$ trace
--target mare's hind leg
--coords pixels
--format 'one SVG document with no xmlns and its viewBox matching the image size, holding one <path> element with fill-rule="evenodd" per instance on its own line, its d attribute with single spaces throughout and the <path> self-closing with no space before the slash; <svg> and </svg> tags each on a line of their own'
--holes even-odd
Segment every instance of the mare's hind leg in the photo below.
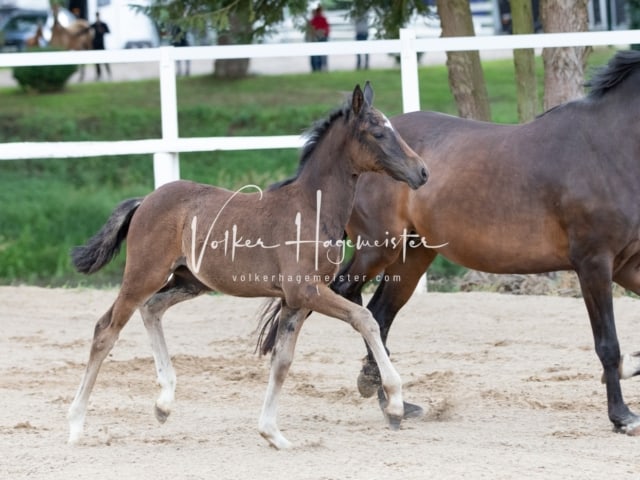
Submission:
<svg viewBox="0 0 640 480">
<path fill-rule="evenodd" d="M 158 382 L 161 387 L 161 392 L 155 404 L 155 416 L 160 423 L 164 423 L 170 414 L 175 397 L 176 381 L 176 375 L 168 351 L 162 327 L 162 317 L 166 310 L 175 304 L 192 299 L 211 290 L 195 278 L 188 269 L 181 267 L 175 271 L 171 279 L 165 287 L 151 297 L 140 309 L 141 315 L 150 340 L 155 364 Z"/>
<path fill-rule="evenodd" d="M 304 321 L 309 314 L 309 310 L 295 310 L 285 306 L 284 300 L 277 320 L 278 324 L 276 338 L 271 359 L 271 366 L 267 390 L 259 421 L 259 433 L 274 447 L 278 449 L 290 448 L 291 444 L 282 434 L 277 426 L 277 403 L 279 394 L 292 362 L 297 338 Z"/>
<path fill-rule="evenodd" d="M 620 358 L 620 350 L 615 327 L 612 293 L 611 262 L 608 258 L 604 257 L 591 256 L 583 259 L 576 267 L 585 303 L 588 311 L 594 338 L 595 349 L 604 370 L 604 376 L 606 387 L 609 419 L 620 432 L 631 432 L 637 430 L 640 425 L 640 417 L 632 413 L 624 401 L 620 384 L 619 366 Z"/>
</svg>

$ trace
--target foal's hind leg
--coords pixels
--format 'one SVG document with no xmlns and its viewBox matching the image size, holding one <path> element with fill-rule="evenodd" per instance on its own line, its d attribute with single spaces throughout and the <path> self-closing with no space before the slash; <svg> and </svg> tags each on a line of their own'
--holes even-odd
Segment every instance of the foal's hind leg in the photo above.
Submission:
<svg viewBox="0 0 640 480">
<path fill-rule="evenodd" d="M 187 269 L 176 272 L 167 286 L 155 294 L 139 309 L 149 337 L 154 358 L 158 382 L 161 387 L 161 392 L 155 404 L 155 416 L 160 423 L 164 423 L 170 414 L 175 397 L 176 381 L 176 375 L 168 351 L 162 327 L 162 317 L 166 310 L 175 304 L 192 299 L 210 290 L 194 278 Z"/>
<path fill-rule="evenodd" d="M 100 367 L 115 343 L 121 330 L 134 312 L 138 305 L 135 298 L 124 294 L 121 290 L 115 302 L 96 324 L 88 364 L 76 395 L 69 409 L 68 418 L 70 430 L 68 443 L 76 443 L 82 435 L 89 397 L 94 386 Z"/>
<path fill-rule="evenodd" d="M 282 434 L 277 426 L 277 403 L 279 394 L 292 362 L 296 343 L 301 328 L 310 310 L 292 310 L 283 303 L 277 320 L 278 326 L 276 339 L 271 360 L 271 366 L 268 385 L 258 427 L 260 434 L 274 447 L 278 449 L 290 448 L 291 444 Z"/>
<path fill-rule="evenodd" d="M 159 261 L 151 268 L 146 262 L 135 261 L 138 257 L 131 254 L 131 244 L 127 256 L 127 264 L 121 289 L 113 305 L 96 324 L 88 363 L 76 395 L 69 409 L 68 418 L 70 430 L 69 443 L 76 443 L 82 435 L 89 397 L 94 386 L 100 367 L 117 340 L 120 332 L 126 324 L 135 310 L 166 283 L 170 267 Z"/>
</svg>

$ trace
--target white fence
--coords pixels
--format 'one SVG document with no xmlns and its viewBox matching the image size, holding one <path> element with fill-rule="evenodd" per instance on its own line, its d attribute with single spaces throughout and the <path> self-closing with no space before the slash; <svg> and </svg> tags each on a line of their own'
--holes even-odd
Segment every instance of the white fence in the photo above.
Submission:
<svg viewBox="0 0 640 480">
<path fill-rule="evenodd" d="M 524 35 L 416 39 L 413 30 L 401 30 L 400 40 L 385 40 L 283 44 L 214 46 L 181 48 L 165 47 L 154 49 L 98 51 L 7 53 L 0 54 L 0 68 L 31 65 L 89 64 L 102 63 L 137 63 L 152 62 L 158 64 L 161 98 L 162 137 L 156 139 L 98 142 L 20 142 L 0 144 L 0 160 L 10 160 L 36 158 L 62 158 L 153 153 L 155 187 L 179 178 L 179 152 L 288 148 L 299 148 L 304 140 L 296 135 L 261 137 L 213 137 L 179 138 L 178 126 L 175 60 L 283 57 L 307 57 L 311 55 L 342 55 L 391 53 L 400 54 L 401 66 L 403 109 L 406 112 L 420 109 L 417 52 L 433 52 L 479 50 L 495 50 L 575 46 L 629 45 L 640 42 L 640 30 Z"/>
</svg>

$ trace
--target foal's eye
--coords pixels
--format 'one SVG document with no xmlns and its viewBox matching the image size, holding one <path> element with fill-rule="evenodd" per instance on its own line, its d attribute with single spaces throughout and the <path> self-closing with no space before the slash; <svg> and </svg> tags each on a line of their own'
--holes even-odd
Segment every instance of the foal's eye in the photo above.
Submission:
<svg viewBox="0 0 640 480">
<path fill-rule="evenodd" d="M 382 139 L 384 137 L 384 133 L 380 131 L 375 131 L 377 132 L 372 132 L 372 135 L 377 139 Z"/>
</svg>

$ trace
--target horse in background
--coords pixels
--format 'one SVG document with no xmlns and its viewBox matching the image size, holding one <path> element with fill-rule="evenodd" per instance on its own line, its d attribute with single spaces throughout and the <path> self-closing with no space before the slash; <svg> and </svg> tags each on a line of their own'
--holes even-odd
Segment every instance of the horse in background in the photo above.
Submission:
<svg viewBox="0 0 640 480">
<path fill-rule="evenodd" d="M 59 7 L 55 4 L 52 8 L 54 21 L 51 30 L 51 37 L 48 43 L 49 46 L 64 50 L 92 50 L 93 30 L 87 20 L 79 18 L 68 27 L 64 27 L 59 20 Z M 36 35 L 33 39 L 36 45 L 40 44 L 39 38 L 43 38 L 42 33 L 42 29 L 39 25 Z M 79 79 L 81 82 L 84 78 L 84 65 L 79 65 Z"/>
<path fill-rule="evenodd" d="M 47 43 L 44 37 L 42 25 L 39 22 L 34 36 L 30 37 L 25 40 L 25 46 L 28 48 L 36 48 L 47 45 Z"/>
</svg>

